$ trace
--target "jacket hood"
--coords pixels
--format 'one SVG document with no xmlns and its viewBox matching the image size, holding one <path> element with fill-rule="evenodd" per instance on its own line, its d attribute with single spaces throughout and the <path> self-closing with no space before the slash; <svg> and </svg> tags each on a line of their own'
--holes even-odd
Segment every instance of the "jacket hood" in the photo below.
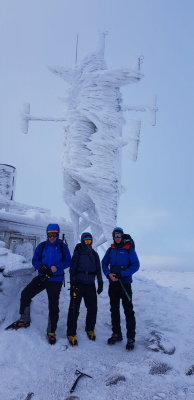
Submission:
<svg viewBox="0 0 194 400">
<path fill-rule="evenodd" d="M 49 233 L 50 231 L 55 232 L 59 234 L 60 230 L 60 228 L 58 224 L 49 224 L 46 229 L 46 233 Z"/>
<path fill-rule="evenodd" d="M 131 244 L 127 243 L 124 244 L 123 242 L 122 246 L 119 247 L 120 248 L 122 248 L 129 249 L 131 246 Z M 111 248 L 116 249 L 118 248 L 117 246 L 114 245 L 116 244 L 111 244 Z"/>
<path fill-rule="evenodd" d="M 91 239 L 93 243 L 93 238 L 91 234 L 92 233 L 87 232 L 83 232 L 85 233 L 82 233 L 81 238 L 81 242 L 82 242 L 87 239 Z"/>
</svg>

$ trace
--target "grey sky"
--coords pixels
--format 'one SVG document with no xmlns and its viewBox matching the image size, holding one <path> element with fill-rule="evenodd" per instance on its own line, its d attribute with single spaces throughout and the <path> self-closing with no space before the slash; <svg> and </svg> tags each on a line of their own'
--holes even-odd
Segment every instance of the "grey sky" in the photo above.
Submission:
<svg viewBox="0 0 194 400">
<path fill-rule="evenodd" d="M 28 135 L 21 134 L 19 113 L 24 102 L 30 101 L 32 115 L 62 117 L 63 104 L 58 98 L 63 97 L 66 84 L 48 71 L 47 65 L 61 65 L 73 68 L 75 61 L 75 46 L 77 32 L 79 36 L 78 59 L 94 49 L 96 41 L 97 28 L 108 30 L 109 34 L 106 38 L 105 57 L 108 67 L 129 67 L 133 53 L 140 51 L 144 54 L 144 61 L 140 69 L 145 76 L 141 82 L 122 89 L 124 103 L 143 105 L 149 103 L 152 94 L 156 94 L 158 99 L 157 127 L 149 125 L 144 114 L 139 115 L 142 121 L 139 154 L 136 164 L 132 162 L 123 154 L 123 165 L 122 182 L 128 191 L 121 197 L 118 219 L 118 224 L 134 236 L 139 254 L 145 257 L 156 256 L 165 265 L 176 259 L 183 263 L 186 269 L 193 268 L 194 245 L 193 212 L 193 201 L 194 95 L 193 73 L 194 69 L 194 50 L 193 46 L 194 30 L 194 0 L 133 0 L 75 1 L 57 0 L 53 1 L 43 0 L 24 1 L 18 0 L 0 0 L 0 49 L 1 53 L 0 76 L 1 97 L 0 102 L 0 162 L 13 165 L 17 168 L 16 201 L 52 209 L 52 215 L 68 217 L 68 211 L 62 199 L 62 175 L 61 168 L 63 133 L 62 124 L 31 122 Z M 134 116 L 124 113 L 126 120 Z"/>
</svg>

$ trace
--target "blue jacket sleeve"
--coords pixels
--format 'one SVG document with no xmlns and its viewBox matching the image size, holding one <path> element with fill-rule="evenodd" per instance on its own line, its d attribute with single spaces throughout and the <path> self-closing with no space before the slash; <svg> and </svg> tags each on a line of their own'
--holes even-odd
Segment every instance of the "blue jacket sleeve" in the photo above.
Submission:
<svg viewBox="0 0 194 400">
<path fill-rule="evenodd" d="M 109 267 L 108 269 L 110 258 L 109 253 L 110 255 L 110 247 L 106 252 L 102 260 L 102 269 L 106 277 L 107 277 L 107 276 L 110 272 Z"/>
<path fill-rule="evenodd" d="M 42 263 L 42 256 L 41 252 L 42 254 L 41 248 L 42 250 L 42 243 L 41 243 L 36 247 L 34 255 L 32 259 L 32 265 L 33 265 L 35 269 L 39 271 L 40 270 L 40 266 Z"/>
<path fill-rule="evenodd" d="M 129 253 L 130 263 L 131 264 L 130 267 L 123 271 L 121 271 L 121 275 L 122 277 L 126 277 L 132 275 L 139 270 L 140 265 L 139 260 L 135 251 L 133 248 L 131 248 Z"/>
<path fill-rule="evenodd" d="M 64 242 L 63 245 L 63 257 L 64 261 L 59 261 L 56 266 L 57 268 L 57 272 L 62 273 L 63 273 L 64 270 L 70 267 L 71 263 L 71 257 L 68 247 Z"/>
</svg>

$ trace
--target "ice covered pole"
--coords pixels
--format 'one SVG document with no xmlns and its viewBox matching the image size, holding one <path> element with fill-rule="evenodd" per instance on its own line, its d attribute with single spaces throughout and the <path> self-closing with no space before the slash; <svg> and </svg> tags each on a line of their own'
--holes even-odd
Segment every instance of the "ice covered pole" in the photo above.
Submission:
<svg viewBox="0 0 194 400">
<path fill-rule="evenodd" d="M 62 165 L 63 170 L 64 200 L 68 206 L 73 224 L 75 243 L 79 240 L 79 236 L 82 231 L 90 228 L 94 238 L 94 247 L 102 246 L 106 242 L 110 243 L 112 239 L 111 232 L 117 224 L 117 215 L 119 199 L 122 192 L 121 181 L 121 155 L 122 147 L 126 145 L 128 156 L 136 162 L 140 136 L 141 121 L 131 122 L 127 136 L 122 138 L 122 128 L 124 123 L 123 112 L 133 110 L 146 112 L 151 124 L 155 125 L 156 98 L 151 106 L 136 107 L 132 106 L 123 106 L 120 87 L 126 85 L 139 82 L 143 75 L 140 71 L 140 65 L 142 61 L 142 55 L 137 55 L 131 68 L 116 68 L 108 69 L 104 60 L 105 40 L 106 32 L 99 32 L 97 44 L 95 50 L 86 56 L 71 69 L 58 66 L 50 67 L 50 71 L 69 84 L 65 99 L 66 107 L 64 118 L 64 149 Z M 27 109 L 23 115 L 25 125 L 23 131 L 27 131 L 29 120 L 38 120 L 36 117 L 31 116 Z M 49 120 L 44 118 L 39 120 Z M 54 121 L 58 119 L 49 119 Z"/>
</svg>

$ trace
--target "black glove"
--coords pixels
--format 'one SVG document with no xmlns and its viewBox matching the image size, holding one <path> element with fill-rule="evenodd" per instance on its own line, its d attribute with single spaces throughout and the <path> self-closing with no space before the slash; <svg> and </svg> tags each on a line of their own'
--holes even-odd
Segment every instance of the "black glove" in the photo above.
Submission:
<svg viewBox="0 0 194 400">
<path fill-rule="evenodd" d="M 115 278 L 117 279 L 121 279 L 122 277 L 121 273 L 119 270 L 117 273 L 116 271 Z"/>
<path fill-rule="evenodd" d="M 45 277 L 49 279 L 50 278 L 53 276 L 53 273 L 50 268 L 49 269 L 46 265 L 42 264 L 41 264 L 39 272 L 43 274 Z"/>
<path fill-rule="evenodd" d="M 98 287 L 97 292 L 99 295 L 103 290 L 103 281 L 99 281 L 98 283 Z"/>
</svg>

